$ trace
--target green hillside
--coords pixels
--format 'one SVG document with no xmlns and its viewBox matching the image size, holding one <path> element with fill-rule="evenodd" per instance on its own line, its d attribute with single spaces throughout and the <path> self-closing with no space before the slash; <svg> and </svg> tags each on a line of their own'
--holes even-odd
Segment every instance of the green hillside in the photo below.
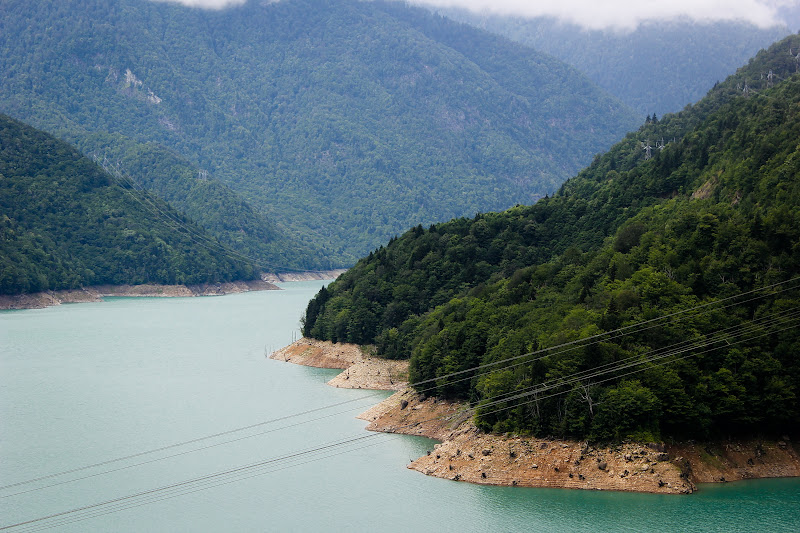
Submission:
<svg viewBox="0 0 800 533">
<path fill-rule="evenodd" d="M 0 114 L 0 295 L 73 288 L 99 284 L 139 284 L 143 283 L 188 284 L 257 278 L 257 272 L 251 264 L 228 257 L 213 238 L 159 199 L 132 189 L 116 180 L 68 144 L 6 116 Z"/>
<path fill-rule="evenodd" d="M 636 115 L 572 68 L 510 41 L 398 3 L 317 0 L 255 1 L 221 10 L 203 10 L 147 0 L 48 0 L 40 2 L 6 0 L 0 25 L 0 110 L 75 143 L 87 152 L 98 152 L 108 133 L 163 147 L 227 185 L 291 241 L 312 246 L 337 264 L 346 264 L 408 227 L 533 201 L 550 192 L 634 126 Z M 131 174 L 144 167 L 128 158 Z M 206 201 L 197 210 L 214 208 Z"/>
<path fill-rule="evenodd" d="M 312 270 L 331 267 L 331 262 L 325 259 L 328 250 L 323 247 L 312 249 L 308 244 L 288 236 L 285 228 L 269 220 L 236 192 L 172 151 L 154 143 L 140 143 L 119 134 L 99 133 L 81 139 L 78 148 L 84 147 L 85 153 L 113 172 L 122 174 L 134 187 L 148 190 L 163 199 L 236 253 L 248 258 L 263 271 L 276 272 L 296 270 Z"/>
<path fill-rule="evenodd" d="M 308 304 L 303 333 L 317 338 L 375 344 L 386 357 L 411 358 L 411 380 L 428 393 L 467 400 L 481 407 L 477 422 L 486 429 L 604 440 L 710 436 L 781 431 L 800 422 L 800 365 L 797 360 L 798 276 L 800 272 L 800 153 L 800 81 L 796 59 L 787 52 L 800 46 L 800 37 L 792 36 L 761 53 L 692 108 L 643 125 L 561 188 L 557 195 L 531 205 L 413 230 L 370 254 Z M 738 295 L 777 284 L 773 290 Z M 480 372 L 468 369 L 491 364 Z"/>
</svg>

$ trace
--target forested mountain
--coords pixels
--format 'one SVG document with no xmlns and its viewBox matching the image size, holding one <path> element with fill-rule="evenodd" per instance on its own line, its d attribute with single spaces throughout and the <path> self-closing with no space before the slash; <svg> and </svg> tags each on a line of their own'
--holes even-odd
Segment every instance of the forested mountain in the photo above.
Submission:
<svg viewBox="0 0 800 533">
<path fill-rule="evenodd" d="M 139 284 L 143 283 L 188 284 L 258 278 L 258 272 L 252 265 L 228 256 L 213 238 L 156 197 L 133 189 L 117 180 L 66 143 L 4 115 L 0 115 L 0 295 L 73 288 L 98 284 Z"/>
<path fill-rule="evenodd" d="M 658 121 L 649 121 L 564 185 L 557 194 L 529 206 L 414 229 L 370 254 L 310 302 L 304 320 L 304 334 L 317 338 L 375 344 L 385 357 L 411 358 L 411 381 L 442 396 L 463 399 L 483 407 L 477 421 L 486 429 L 605 440 L 711 436 L 781 431 L 800 423 L 800 373 L 798 328 L 800 256 L 800 73 L 795 51 L 800 47 L 800 37 L 792 36 L 763 51 L 694 106 Z M 479 372 L 467 369 L 490 364 Z"/>
<path fill-rule="evenodd" d="M 444 10 L 447 16 L 496 33 L 556 57 L 578 69 L 599 85 L 644 116 L 680 111 L 685 105 L 698 101 L 717 82 L 723 80 L 758 51 L 792 32 L 785 25 L 762 29 L 743 22 L 698 23 L 687 20 L 646 22 L 632 31 L 604 30 L 587 30 L 573 24 L 563 23 L 548 17 L 522 18 L 494 15 L 481 15 L 462 10 Z"/>
<path fill-rule="evenodd" d="M 307 243 L 287 236 L 284 228 L 278 227 L 228 186 L 216 180 L 170 150 L 157 144 L 136 142 L 120 134 L 97 133 L 81 139 L 78 148 L 85 147 L 85 152 L 112 172 L 121 174 L 135 187 L 149 190 L 183 213 L 236 253 L 248 258 L 263 271 L 310 270 L 330 267 L 332 263 L 324 257 L 327 251 L 324 247 L 312 249 Z"/>
<path fill-rule="evenodd" d="M 533 201 L 557 187 L 636 124 L 635 113 L 565 64 L 499 37 L 399 3 L 317 0 L 254 1 L 221 10 L 204 10 L 148 0 L 4 0 L 0 29 L 0 110 L 71 141 L 87 152 L 100 152 L 119 134 L 137 143 L 158 144 L 228 186 L 291 239 L 327 251 L 328 259 L 344 265 L 410 226 Z M 122 156 L 131 175 L 144 169 L 134 158 Z M 207 200 L 197 210 L 214 208 Z"/>
</svg>

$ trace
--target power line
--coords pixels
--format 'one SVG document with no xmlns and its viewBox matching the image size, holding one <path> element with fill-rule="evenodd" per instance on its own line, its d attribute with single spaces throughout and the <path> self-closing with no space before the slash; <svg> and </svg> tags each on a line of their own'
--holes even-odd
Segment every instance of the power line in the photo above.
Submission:
<svg viewBox="0 0 800 533">
<path fill-rule="evenodd" d="M 665 359 L 672 356 L 677 356 L 701 348 L 705 348 L 702 352 L 690 353 L 681 357 L 675 361 L 710 351 L 718 348 L 722 348 L 776 333 L 776 331 L 770 331 L 763 334 L 748 338 L 736 340 L 736 337 L 740 337 L 749 330 L 757 330 L 761 324 L 754 323 L 741 327 L 742 331 L 738 335 L 716 339 L 712 338 L 707 340 L 703 343 L 687 347 L 677 343 L 673 345 L 665 352 L 661 350 L 655 350 L 650 355 L 644 354 L 638 357 L 630 358 L 614 363 L 616 366 L 603 370 L 589 369 L 590 374 L 586 374 L 587 370 L 577 372 L 561 377 L 556 383 L 552 380 L 521 389 L 490 397 L 488 403 L 480 403 L 473 407 L 466 407 L 452 417 L 458 417 L 469 411 L 473 411 L 535 394 L 575 383 L 583 379 L 590 379 Z M 779 325 L 785 325 L 788 319 L 792 321 L 792 325 L 780 330 L 785 331 L 794 327 L 794 323 L 800 320 L 800 308 L 794 308 L 785 312 L 787 314 L 781 322 L 774 322 Z M 622 378 L 624 376 L 613 376 L 595 383 L 600 383 Z M 569 391 L 562 391 L 545 397 L 535 399 L 540 400 L 565 393 Z M 725 346 L 712 346 L 725 340 Z M 499 411 L 495 410 L 484 414 L 490 414 Z M 668 364 L 669 360 L 658 364 Z"/>
<path fill-rule="evenodd" d="M 83 520 L 132 507 L 163 500 L 229 483 L 257 475 L 263 475 L 271 471 L 256 471 L 272 465 L 346 446 L 353 443 L 364 441 L 381 434 L 375 433 L 334 442 L 282 456 L 203 476 L 189 480 L 86 506 L 7 526 L 0 527 L 1 530 L 31 525 L 43 529 L 63 524 L 40 524 L 44 521 L 60 519 L 77 513 L 103 511 L 99 514 L 73 517 L 74 521 Z M 723 347 L 733 345 L 796 328 L 800 307 L 785 311 L 786 316 L 783 325 L 775 321 L 774 324 L 786 326 L 778 330 L 764 331 L 760 334 L 744 337 L 748 329 L 755 329 L 762 324 L 754 320 L 752 324 L 742 327 L 740 332 L 725 339 L 725 346 L 714 346 L 720 339 L 707 341 L 701 352 L 683 353 L 699 346 L 686 347 L 656 356 L 648 357 L 636 362 L 594 373 L 591 377 L 598 377 L 623 370 L 629 370 L 626 374 L 606 377 L 596 383 L 603 383 L 643 371 L 649 367 L 637 368 L 671 356 L 681 356 L 660 362 L 652 366 L 659 366 L 711 351 Z M 459 416 L 490 406 L 524 399 L 548 389 L 535 389 L 519 392 L 516 396 L 494 399 L 492 402 L 465 409 L 455 415 L 445 415 L 427 420 L 421 423 Z M 522 404 L 501 407 L 490 412 L 483 412 L 484 416 L 518 407 Z M 536 397 L 533 401 L 544 399 L 563 394 L 569 391 L 559 391 L 544 397 Z M 415 422 L 395 429 L 395 431 L 421 422 Z M 581 372 L 573 374 L 573 380 Z M 287 465 L 281 467 L 298 466 L 294 464 Z M 310 460 L 318 460 L 325 457 L 318 457 Z M 353 450 L 342 450 L 342 454 Z M 761 318 L 761 322 L 769 322 Z"/>
<path fill-rule="evenodd" d="M 516 356 L 485 364 L 478 367 L 458 371 L 439 377 L 426 380 L 418 383 L 431 382 L 436 382 L 440 380 L 447 380 L 425 390 L 431 390 L 472 379 L 490 372 L 484 372 L 464 377 L 454 380 L 448 380 L 449 376 L 465 374 L 480 368 L 487 368 L 501 363 L 524 359 L 516 363 L 503 366 L 503 370 L 505 370 L 532 363 L 552 356 L 565 354 L 578 349 L 587 347 L 637 333 L 641 333 L 659 327 L 680 323 L 683 318 L 676 318 L 664 324 L 656 323 L 644 328 L 638 328 L 626 333 L 620 333 L 620 329 L 598 334 L 593 342 L 585 344 L 577 344 L 583 340 L 592 339 L 590 337 Z M 718 308 L 714 308 L 709 311 L 718 311 L 764 298 L 766 296 L 759 296 L 741 302 L 729 304 Z M 771 294 L 773 296 L 794 289 L 794 287 L 789 287 Z M 530 359 L 526 358 L 534 355 L 540 356 Z M 551 350 L 559 350 L 554 352 L 547 353 Z M 695 311 L 698 307 L 690 309 Z M 715 303 L 725 301 L 721 300 Z"/>
<path fill-rule="evenodd" d="M 493 362 L 488 364 L 479 366 L 469 369 L 462 370 L 454 373 L 423 381 L 414 385 L 419 385 L 424 384 L 427 382 L 437 382 L 450 376 L 459 375 L 468 372 L 472 372 L 480 370 L 499 364 L 503 362 L 510 361 L 516 359 L 527 357 L 538 354 L 548 352 L 557 348 L 561 348 L 570 346 L 579 342 L 583 342 L 603 335 L 608 335 L 608 333 L 604 333 L 596 336 L 590 337 L 586 339 L 582 339 L 579 341 L 574 341 L 560 345 L 557 347 L 551 347 L 544 350 L 541 350 L 518 356 L 500 361 Z M 102 463 L 97 463 L 99 464 L 80 468 L 81 469 L 75 469 L 65 472 L 42 477 L 35 480 L 31 480 L 27 482 L 23 482 L 11 485 L 8 485 L 4 487 L 0 487 L 0 489 L 4 489 L 9 487 L 16 486 L 22 484 L 40 480 L 68 473 L 74 472 L 78 470 L 82 470 L 86 468 L 91 468 L 91 467 L 105 464 L 122 459 L 118 459 L 116 460 L 109 461 Z M 645 361 L 632 363 L 636 365 L 644 364 L 646 362 L 652 362 L 668 357 L 678 355 L 683 352 L 673 353 L 675 352 L 669 352 L 664 355 L 660 355 L 656 358 L 649 359 Z M 586 374 L 582 377 L 573 379 L 589 379 L 593 377 L 598 377 L 602 376 L 607 372 L 601 372 L 597 371 L 599 369 L 593 369 L 596 371 L 592 373 Z M 255 264 L 260 264 L 257 262 L 252 260 L 252 258 L 248 258 L 232 249 L 226 249 L 230 252 L 235 256 L 239 256 L 240 260 L 243 258 Z M 188 441 L 188 443 L 196 442 L 200 440 L 208 439 L 213 437 L 230 433 L 237 431 L 241 431 L 246 428 L 241 428 L 237 430 L 231 430 L 231 432 L 226 432 L 212 436 L 206 437 L 192 441 Z M 608 371 L 610 372 L 612 371 L 616 372 L 630 368 L 627 366 L 622 367 L 615 367 Z M 221 243 L 216 243 L 212 241 L 206 237 L 204 237 L 206 241 L 210 242 L 213 245 L 217 246 L 222 249 L 225 250 Z M 171 220 L 181 226 L 181 224 L 185 224 L 172 218 L 167 215 L 163 215 L 169 220 Z M 140 454 L 135 454 L 126 458 L 141 456 L 148 453 L 153 453 L 152 451 L 150 452 L 143 452 Z M 617 338 L 624 334 L 619 334 L 615 336 L 606 337 L 606 340 Z M 692 345 L 685 348 L 685 350 L 696 349 L 697 347 L 696 345 Z M 565 384 L 564 382 L 560 382 L 555 385 L 552 385 L 552 387 L 558 386 L 562 386 Z M 611 379 L 619 379 L 619 376 L 614 376 L 616 377 L 609 378 L 601 382 L 607 381 Z M 499 401 L 508 401 L 513 400 L 516 398 L 507 398 Z M 709 350 L 716 349 L 713 346 L 700 353 L 704 353 Z M 271 423 L 272 421 L 254 425 L 250 427 Z M 571 349 L 577 348 L 590 345 L 591 344 L 584 344 Z M 286 417 L 282 417 L 282 419 L 288 418 L 294 416 L 300 416 L 298 415 L 289 415 Z M 662 317 L 658 319 L 658 321 L 668 317 L 674 315 L 667 315 L 666 317 Z M 626 328 L 622 328 L 614 331 L 621 331 L 627 328 L 633 326 L 627 326 Z M 787 318 L 794 318 L 795 315 L 790 314 Z M 650 328 L 639 329 L 638 331 L 645 331 Z M 185 445 L 187 443 L 183 443 L 174 445 L 175 446 Z M 673 361 L 670 361 L 659 363 L 660 364 L 666 364 Z M 524 364 L 532 361 L 526 361 L 517 364 Z M 164 449 L 174 447 L 172 446 L 159 449 L 159 451 Z M 330 408 L 330 406 L 328 407 L 319 408 L 318 410 Z M 464 379 L 472 379 L 476 376 L 472 376 Z M 674 314 L 675 315 L 685 312 L 686 311 L 682 311 Z M 651 321 L 646 321 L 639 324 L 645 324 Z M 184 228 L 186 232 L 190 234 L 192 233 Z M 595 340 L 592 344 L 595 342 L 603 342 L 599 340 Z M 547 355 L 543 356 L 544 357 L 548 356 L 553 354 L 548 353 Z M 695 309 L 705 306 L 697 306 Z M 195 241 L 198 244 L 202 245 L 202 243 Z M 224 443 L 216 444 L 213 446 L 216 446 Z M 539 388 L 539 392 L 540 390 L 548 390 Z M 730 304 L 733 305 L 742 305 L 740 304 Z M 685 356 L 680 358 L 681 359 L 689 356 Z M 711 303 L 704 305 L 713 305 Z M 654 325 L 652 327 L 656 327 L 659 325 Z M 761 336 L 757 336 L 752 338 L 757 338 Z M 540 384 L 541 387 L 546 384 Z M 770 334 L 772 333 L 766 333 L 763 335 Z M 687 343 L 691 341 L 683 341 Z M 703 347 L 707 347 L 710 345 L 706 345 Z M 172 225 L 173 229 L 176 227 Z M 229 255 L 230 258 L 234 256 Z M 738 334 L 741 336 L 743 333 Z M 751 339 L 744 339 L 747 340 L 753 340 Z M 563 352 L 556 352 L 559 353 L 565 353 Z M 788 283 L 787 281 L 782 283 Z M 789 288 L 784 290 L 790 290 Z M 748 294 L 747 292 L 742 294 Z M 719 303 L 718 301 L 713 303 Z M 583 372 L 589 372 L 588 370 Z M 232 440 L 227 442 L 233 442 Z M 1 530 L 6 528 L 0 528 Z M 733 337 L 735 340 L 736 336 Z M 350 403 L 348 402 L 342 402 L 345 403 Z M 763 290 L 762 288 L 758 290 Z M 750 292 L 755 292 L 754 290 Z M 741 296 L 740 294 L 736 296 Z M 784 331 L 783 329 L 779 331 Z M 640 369 L 636 371 L 641 371 Z M 350 401 L 355 401 L 354 399 Z M 456 381 L 451 382 L 455 383 Z M 567 385 L 569 382 L 566 383 Z M 367 396 L 363 397 L 366 398 Z"/>
<path fill-rule="evenodd" d="M 634 355 L 630 357 L 574 373 L 569 376 L 579 378 L 577 379 L 591 378 L 594 373 L 606 368 L 618 366 L 628 362 L 640 360 L 643 355 L 649 358 L 660 358 L 674 354 L 676 350 L 681 352 L 704 346 L 711 342 L 718 342 L 720 339 L 725 340 L 724 334 L 730 331 L 742 328 L 741 323 L 737 325 L 713 332 L 704 339 L 698 339 L 682 341 L 669 346 L 650 351 L 645 354 Z M 793 308 L 759 318 L 750 322 L 745 328 L 754 329 L 762 323 L 772 319 L 784 320 L 787 318 L 794 318 L 800 315 L 798 308 Z M 558 378 L 544 383 L 543 385 L 558 381 L 564 378 Z"/>
<path fill-rule="evenodd" d="M 778 282 L 761 288 L 755 289 L 703 304 L 698 305 L 685 309 L 619 328 L 580 339 L 570 341 L 553 346 L 469 368 L 453 372 L 446 375 L 417 382 L 413 386 L 434 382 L 445 378 L 462 374 L 539 354 L 546 354 L 550 351 L 577 345 L 587 341 L 599 342 L 596 340 L 606 337 L 613 339 L 630 334 L 629 330 L 635 331 L 641 326 L 648 324 L 656 324 L 652 327 L 657 327 L 659 321 L 685 314 L 689 312 L 707 308 L 744 296 L 771 289 L 800 280 L 800 276 L 782 282 Z M 739 305 L 763 298 L 759 297 L 726 306 L 722 309 L 735 305 Z M 791 287 L 782 289 L 777 294 L 800 287 Z"/>
<path fill-rule="evenodd" d="M 168 492 L 176 489 L 185 488 L 199 482 L 214 482 L 224 480 L 229 476 L 279 462 L 323 451 L 368 439 L 380 434 L 368 434 L 310 448 L 289 454 L 226 470 L 205 475 L 199 477 L 144 491 L 69 510 L 7 526 L 1 526 L 0 530 L 23 526 L 84 511 L 90 510 L 129 500 L 162 492 Z"/>
<path fill-rule="evenodd" d="M 534 362 L 550 356 L 563 354 L 576 349 L 628 335 L 645 331 L 659 326 L 658 321 L 673 318 L 668 324 L 673 324 L 682 320 L 676 317 L 692 311 L 710 309 L 702 312 L 717 311 L 783 293 L 795 287 L 785 285 L 800 279 L 800 277 L 745 292 L 716 301 L 698 305 L 690 308 L 600 334 L 498 361 L 451 373 L 446 375 L 409 384 L 421 394 L 442 387 L 490 373 L 489 367 L 505 362 L 509 362 L 534 355 L 541 356 L 504 367 L 506 369 Z M 281 417 L 234 429 L 165 446 L 151 450 L 80 467 L 11 484 L 0 487 L 3 490 L 115 463 L 193 444 L 203 441 L 244 431 L 351 403 L 373 398 L 382 393 L 376 392 L 361 397 Z M 11 494 L 0 496 L 0 499 L 43 489 L 175 457 L 250 438 L 351 411 L 347 410 L 291 425 L 202 447 L 147 461 Z M 740 302 L 720 306 L 718 305 L 735 299 L 784 286 L 780 290 L 766 295 L 756 296 Z M 601 367 L 582 371 L 591 373 L 611 365 L 615 365 L 634 359 L 636 355 L 621 361 L 606 364 Z M 445 381 L 449 378 L 480 370 L 486 371 L 451 381 Z M 691 341 L 685 341 L 655 351 L 656 356 L 660 351 L 669 350 Z M 418 386 L 430 383 L 433 385 L 420 390 Z M 720 330 L 717 334 L 739 326 L 732 326 L 724 330 Z M 592 375 L 588 374 L 580 379 L 591 379 Z M 760 321 L 780 313 L 759 318 Z M 586 341 L 592 341 L 585 344 L 578 344 Z M 541 386 L 551 383 L 545 382 Z"/>
<path fill-rule="evenodd" d="M 189 239 L 197 244 L 211 251 L 224 255 L 237 261 L 243 261 L 255 264 L 260 264 L 257 260 L 243 255 L 233 250 L 228 249 L 205 233 L 193 228 L 172 214 L 168 209 L 164 209 L 151 199 L 151 193 L 143 188 L 138 188 L 132 178 L 111 166 L 106 166 L 105 162 L 101 163 L 96 157 L 95 161 L 102 166 L 104 170 L 117 179 L 123 185 L 121 188 L 139 202 L 142 206 L 172 229 L 179 232 L 183 230 Z M 141 194 L 133 194 L 132 190 Z"/>
<path fill-rule="evenodd" d="M 86 514 L 76 517 L 63 517 L 54 523 L 42 524 L 33 524 L 29 528 L 22 531 L 40 531 L 97 517 L 174 498 L 225 485 L 311 463 L 317 461 L 367 448 L 390 440 L 397 440 L 405 436 L 382 433 L 374 433 L 364 437 L 378 437 L 383 439 L 330 453 L 303 461 L 298 461 L 291 464 L 279 466 L 257 473 L 251 473 L 238 478 L 221 481 L 181 492 L 177 492 L 164 496 L 152 496 L 148 499 L 141 499 L 137 501 L 120 503 L 117 507 L 96 510 L 93 514 Z"/>
<path fill-rule="evenodd" d="M 135 184 L 127 177 L 112 167 L 107 167 L 96 159 L 101 166 L 113 177 L 117 178 L 119 187 L 140 204 L 143 208 L 169 228 L 179 233 L 183 232 L 192 242 L 210 251 L 224 256 L 239 262 L 243 262 L 258 265 L 258 262 L 244 256 L 240 257 L 233 255 L 224 248 L 222 244 L 213 240 L 208 236 L 198 231 L 179 219 L 172 216 L 168 210 L 164 210 L 154 202 L 149 191 L 142 189 L 137 189 Z"/>
<path fill-rule="evenodd" d="M 96 463 L 7 485 L 0 487 L 0 491 L 87 470 L 149 455 L 163 451 L 177 448 L 223 436 L 237 433 L 274 423 L 333 408 L 342 405 L 373 398 L 377 393 L 318 408 L 273 419 L 255 424 L 181 442 L 154 449 Z M 204 450 L 293 427 L 338 415 L 351 412 L 352 408 L 345 411 L 340 411 L 320 417 L 241 437 L 149 460 L 69 480 L 1 496 L 0 499 L 11 497 L 49 488 L 131 468 Z"/>
<path fill-rule="evenodd" d="M 511 401 L 555 388 L 572 384 L 585 379 L 589 380 L 612 373 L 675 356 L 701 348 L 706 348 L 702 351 L 694 353 L 675 359 L 675 361 L 708 352 L 718 348 L 722 348 L 757 338 L 776 333 L 772 331 L 751 338 L 731 341 L 737 337 L 708 341 L 704 344 L 686 347 L 663 354 L 655 354 L 642 360 L 634 361 L 605 370 L 588 374 L 577 373 L 566 377 L 554 384 L 543 384 L 508 393 L 502 398 L 492 397 L 490 403 L 485 405 L 494 405 L 502 402 Z M 794 328 L 800 317 L 800 312 L 796 307 L 790 317 L 792 319 L 791 326 L 779 330 L 779 332 Z M 597 384 L 622 378 L 628 373 L 621 376 L 613 376 L 593 384 Z M 725 340 L 725 346 L 712 346 Z M 660 364 L 665 364 L 674 361 L 667 361 Z"/>
</svg>

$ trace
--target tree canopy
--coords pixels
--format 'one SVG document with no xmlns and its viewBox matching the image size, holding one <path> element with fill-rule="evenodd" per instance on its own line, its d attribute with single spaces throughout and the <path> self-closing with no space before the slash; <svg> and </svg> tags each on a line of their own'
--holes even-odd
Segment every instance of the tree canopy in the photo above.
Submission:
<svg viewBox="0 0 800 533">
<path fill-rule="evenodd" d="M 6 116 L 0 114 L 0 294 L 14 294 L 101 284 L 189 284 L 257 278 L 258 272 L 253 265 L 228 254 L 213 237 L 158 198 L 119 182 L 67 143 Z"/>
<path fill-rule="evenodd" d="M 174 173 L 157 178 L 144 170 L 151 160 L 151 146 L 162 147 L 226 186 L 230 201 L 220 207 L 211 196 L 193 194 L 207 185 L 197 183 L 181 201 L 193 212 L 209 213 L 195 220 L 243 252 L 259 252 L 266 261 L 296 264 L 303 252 L 284 257 L 291 246 L 310 251 L 305 267 L 350 265 L 360 256 L 409 227 L 534 201 L 548 194 L 637 124 L 636 114 L 566 64 L 499 37 L 400 3 L 320 0 L 252 1 L 220 10 L 205 10 L 151 0 L 6 0 L 0 25 L 0 110 L 79 146 L 84 152 L 112 156 L 128 173 L 177 204 L 176 193 L 187 181 Z M 214 220 L 232 213 L 240 217 L 247 238 L 237 239 Z M 263 251 L 254 244 L 264 231 L 279 233 Z M 181 184 L 163 185 L 173 178 Z"/>
<path fill-rule="evenodd" d="M 800 222 L 800 83 L 796 58 L 787 52 L 800 46 L 800 37 L 793 36 L 762 52 L 693 107 L 646 123 L 550 196 L 534 204 L 413 229 L 370 254 L 310 302 L 304 318 L 304 334 L 334 341 L 374 343 L 385 357 L 411 359 L 411 380 L 420 391 L 469 401 L 478 407 L 477 422 L 485 429 L 604 440 L 727 435 L 760 431 L 775 432 L 800 422 L 800 365 L 794 355 L 799 347 L 797 329 Z"/>
</svg>

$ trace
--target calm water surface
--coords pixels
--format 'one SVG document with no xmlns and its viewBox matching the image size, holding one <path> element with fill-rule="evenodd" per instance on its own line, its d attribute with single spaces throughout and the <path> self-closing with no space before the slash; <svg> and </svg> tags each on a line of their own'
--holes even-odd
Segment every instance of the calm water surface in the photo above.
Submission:
<svg viewBox="0 0 800 533">
<path fill-rule="evenodd" d="M 370 435 L 355 415 L 387 395 L 382 393 L 336 389 L 323 385 L 335 372 L 291 365 L 265 358 L 265 353 L 292 342 L 305 304 L 321 286 L 321 282 L 284 283 L 283 290 L 208 298 L 110 298 L 104 303 L 67 305 L 41 310 L 0 312 L 0 507 L 0 527 L 87 507 L 83 511 L 32 522 L 9 531 L 241 531 L 800 531 L 800 480 L 789 479 L 706 486 L 697 494 L 685 497 L 563 490 L 484 487 L 426 477 L 406 469 L 404 465 L 433 446 L 432 440 L 378 434 L 343 446 L 323 446 Z M 122 457 L 128 458 L 55 477 L 47 476 Z M 237 477 L 203 477 L 233 471 Z M 45 478 L 31 484 L 15 484 L 37 478 Z M 137 455 L 158 448 L 157 454 Z"/>
</svg>

